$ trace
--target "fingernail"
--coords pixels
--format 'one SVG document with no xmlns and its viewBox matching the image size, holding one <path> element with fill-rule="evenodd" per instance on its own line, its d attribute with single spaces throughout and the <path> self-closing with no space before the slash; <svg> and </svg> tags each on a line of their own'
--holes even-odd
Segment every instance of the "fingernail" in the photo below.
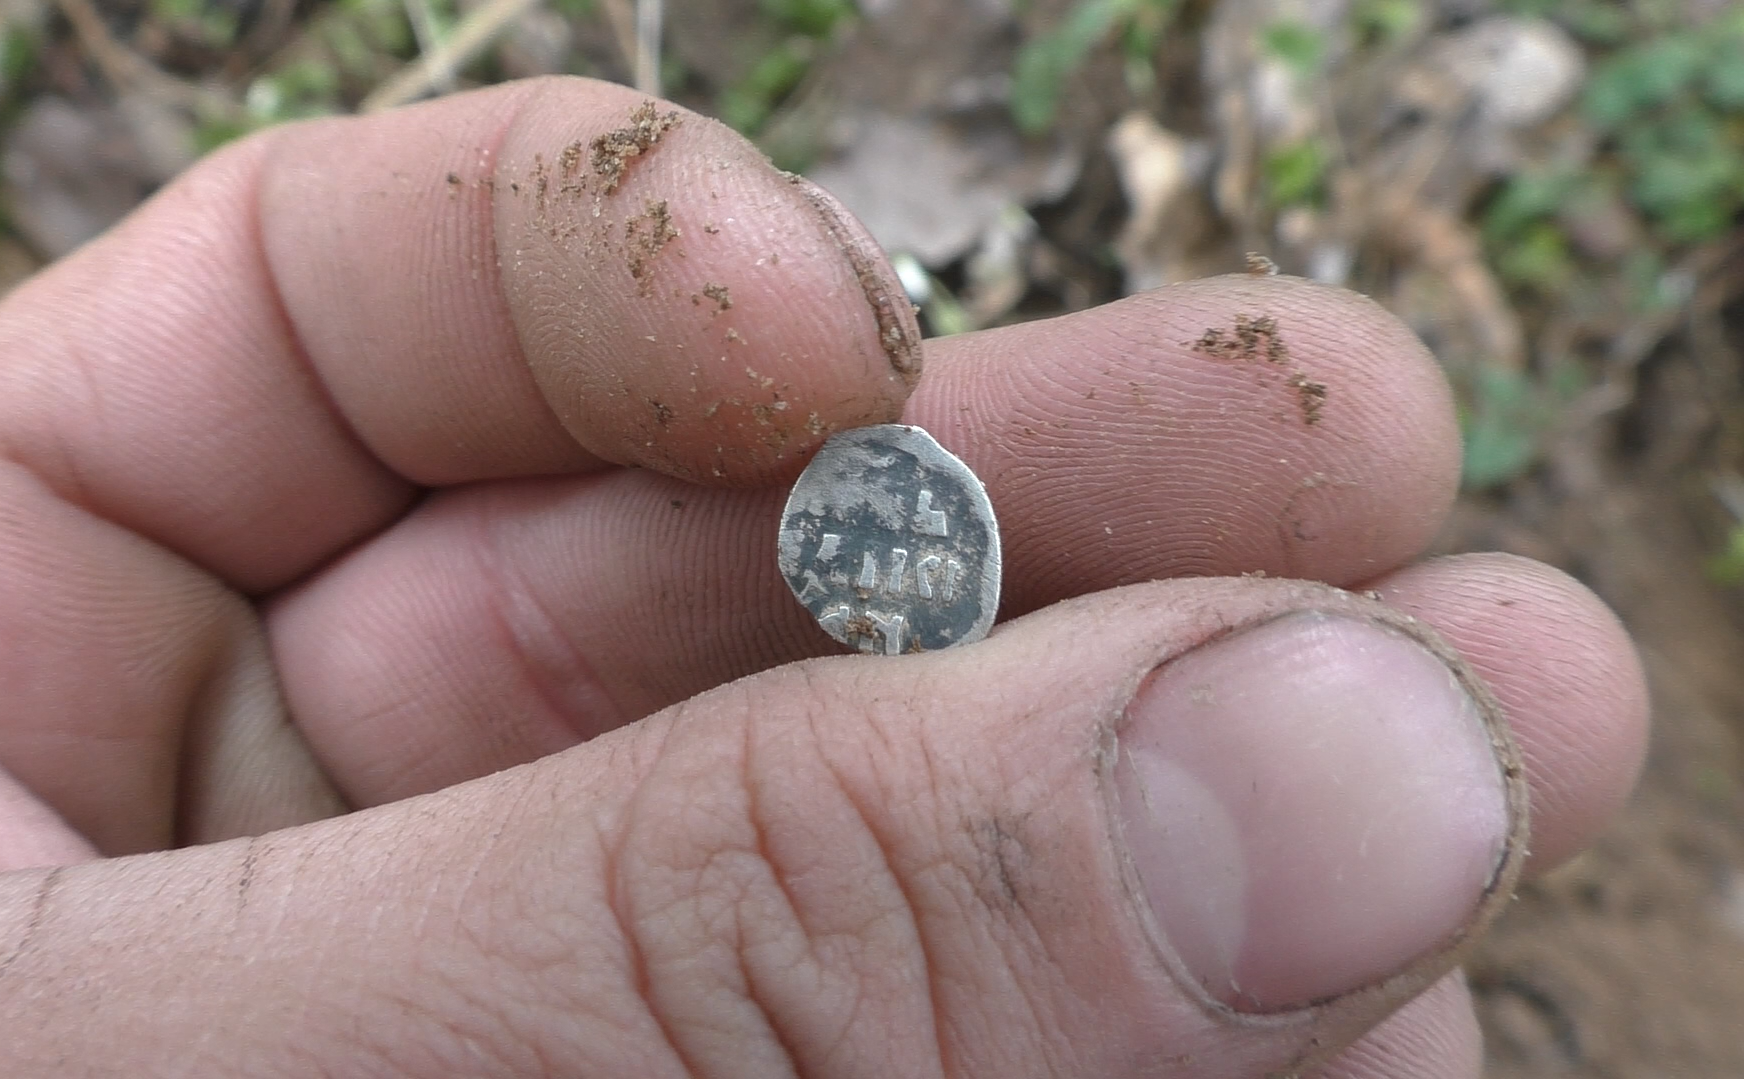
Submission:
<svg viewBox="0 0 1744 1079">
<path fill-rule="evenodd" d="M 871 310 L 877 328 L 879 345 L 895 374 L 911 387 L 918 381 L 922 368 L 921 335 L 916 314 L 896 273 L 872 234 L 828 191 L 802 176 L 794 175 L 789 178 L 819 218 L 829 236 L 849 261 L 850 269 Z"/>
<path fill-rule="evenodd" d="M 1352 616 L 1300 612 L 1231 634 L 1175 658 L 1152 673 L 1126 711 L 1114 777 L 1119 816 L 1139 881 L 1173 960 L 1213 998 L 1241 1012 L 1272 1012 L 1302 1007 L 1379 981 L 1442 949 L 1470 924 L 1502 866 L 1510 828 L 1508 787 L 1478 707 L 1447 665 L 1402 632 Z"/>
</svg>

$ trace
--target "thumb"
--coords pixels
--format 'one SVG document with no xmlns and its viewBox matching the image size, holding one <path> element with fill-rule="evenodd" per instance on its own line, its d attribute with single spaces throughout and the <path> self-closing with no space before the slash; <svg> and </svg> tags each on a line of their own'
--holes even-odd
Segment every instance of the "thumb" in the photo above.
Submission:
<svg viewBox="0 0 1744 1079">
<path fill-rule="evenodd" d="M 795 1076 L 1248 1076 L 1286 1070 L 1331 1054 L 1437 980 L 1511 887 L 1522 852 L 1525 792 L 1493 705 L 1461 665 L 1411 621 L 1341 591 L 1286 581 L 1164 582 L 1093 596 L 1012 623 L 978 646 L 903 658 L 844 657 L 783 667 L 722 688 L 574 750 L 442 792 L 254 839 L 0 878 L 0 1021 L 14 1077 L 69 1074 Z"/>
</svg>

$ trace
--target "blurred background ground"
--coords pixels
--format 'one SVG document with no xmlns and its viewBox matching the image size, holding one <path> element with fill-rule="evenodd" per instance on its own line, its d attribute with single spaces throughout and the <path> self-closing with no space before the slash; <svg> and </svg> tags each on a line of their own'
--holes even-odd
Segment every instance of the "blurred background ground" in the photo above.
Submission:
<svg viewBox="0 0 1744 1079">
<path fill-rule="evenodd" d="M 1487 1030 L 1491 1076 L 1744 1076 L 1744 603 L 1744 8 L 1724 0 L 404 0 L 0 0 L 0 288 L 94 236 L 207 149 L 267 123 L 371 108 L 508 78 L 563 71 L 635 83 L 732 122 L 786 167 L 805 171 L 840 195 L 897 258 L 930 333 L 946 333 L 1069 311 L 1184 277 L 1275 266 L 1370 293 L 1423 335 L 1458 389 L 1467 441 L 1464 497 L 1441 548 L 1516 550 L 1573 571 L 1617 607 L 1642 645 L 1656 697 L 1652 761 L 1634 803 L 1588 855 L 1527 888 L 1469 971 Z"/>
</svg>

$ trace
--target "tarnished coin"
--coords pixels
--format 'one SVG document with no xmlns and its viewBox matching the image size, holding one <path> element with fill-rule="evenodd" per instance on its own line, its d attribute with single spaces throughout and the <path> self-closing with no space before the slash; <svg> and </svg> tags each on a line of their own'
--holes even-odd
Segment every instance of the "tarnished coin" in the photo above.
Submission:
<svg viewBox="0 0 1744 1079">
<path fill-rule="evenodd" d="M 892 655 L 944 648 L 984 638 L 993 623 L 999 600 L 1001 557 L 997 524 L 983 485 L 964 463 L 917 426 L 879 425 L 849 430 L 829 438 L 797 481 L 784 508 L 779 536 L 778 565 L 794 594 L 832 637 L 863 652 Z"/>
</svg>

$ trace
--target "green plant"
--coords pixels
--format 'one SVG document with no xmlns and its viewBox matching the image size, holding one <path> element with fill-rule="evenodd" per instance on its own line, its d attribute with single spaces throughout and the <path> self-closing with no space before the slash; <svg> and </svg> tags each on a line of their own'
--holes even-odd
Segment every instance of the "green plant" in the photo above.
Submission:
<svg viewBox="0 0 1744 1079">
<path fill-rule="evenodd" d="M 1389 43 L 1404 37 L 1424 25 L 1426 14 L 1422 0 L 1358 0 L 1352 7 L 1349 17 L 1351 27 L 1365 44 Z"/>
<path fill-rule="evenodd" d="M 765 15 L 789 32 L 815 38 L 823 38 L 833 34 L 839 25 L 857 14 L 855 0 L 760 0 L 760 6 Z"/>
<path fill-rule="evenodd" d="M 244 95 L 242 116 L 202 117 L 194 132 L 195 145 L 202 152 L 271 124 L 339 113 L 413 51 L 413 37 L 400 0 L 339 0 L 325 8 L 306 30 L 297 49 L 284 54 L 274 65 L 251 81 Z M 432 14 L 451 18 L 455 8 L 445 0 L 437 0 Z"/>
<path fill-rule="evenodd" d="M 1274 208 L 1318 204 L 1324 201 L 1326 181 L 1332 157 L 1320 138 L 1308 137 L 1273 149 L 1265 157 L 1262 170 L 1269 204 Z"/>
<path fill-rule="evenodd" d="M 1290 20 L 1282 20 L 1268 25 L 1261 34 L 1262 45 L 1268 53 L 1288 66 L 1301 78 L 1311 77 L 1320 70 L 1325 51 L 1325 37 L 1320 31 L 1306 24 Z"/>
<path fill-rule="evenodd" d="M 40 37 L 36 28 L 14 22 L 0 23 L 0 93 L 9 96 L 32 74 L 37 65 L 40 48 Z"/>
<path fill-rule="evenodd" d="M 744 76 L 719 94 L 716 105 L 718 116 L 745 135 L 759 135 L 785 97 L 803 80 L 820 49 L 820 43 L 834 36 L 840 27 L 858 14 L 854 0 L 760 0 L 760 8 L 774 30 L 775 41 L 752 62 Z"/>
<path fill-rule="evenodd" d="M 1117 35 L 1125 59 L 1129 82 L 1144 82 L 1152 77 L 1150 60 L 1178 5 L 1176 0 L 1079 0 L 1054 31 L 1033 37 L 1020 48 L 1013 65 L 1010 111 L 1020 130 L 1034 136 L 1052 130 L 1066 82 L 1077 72 L 1093 49 Z"/>
<path fill-rule="evenodd" d="M 1676 244 L 1704 241 L 1723 233 L 1744 209 L 1744 12 L 1735 12 L 1710 27 L 1670 29 L 1616 50 L 1595 67 L 1582 94 L 1583 115 L 1606 140 L 1626 194 L 1665 241 Z"/>
<path fill-rule="evenodd" d="M 1551 398 L 1572 395 L 1568 387 L 1559 392 L 1536 383 L 1526 372 L 1491 365 L 1479 365 L 1464 382 L 1460 415 L 1463 439 L 1462 485 L 1469 490 L 1482 490 L 1498 486 L 1522 475 L 1536 459 L 1540 436 L 1554 412 Z"/>
<path fill-rule="evenodd" d="M 1727 586 L 1744 585 L 1744 524 L 1733 525 L 1729 533 L 1724 548 L 1709 560 L 1706 567 L 1707 575 L 1716 583 Z"/>
<path fill-rule="evenodd" d="M 721 93 L 717 105 L 720 118 L 737 130 L 748 135 L 757 134 L 763 127 L 779 102 L 797 85 L 809 69 L 815 50 L 809 38 L 790 38 L 773 47 L 756 61 L 743 79 Z"/>
<path fill-rule="evenodd" d="M 150 0 L 148 8 L 153 18 L 187 38 L 215 48 L 227 47 L 233 42 L 239 26 L 238 9 L 227 5 L 210 3 L 205 0 Z"/>
</svg>

